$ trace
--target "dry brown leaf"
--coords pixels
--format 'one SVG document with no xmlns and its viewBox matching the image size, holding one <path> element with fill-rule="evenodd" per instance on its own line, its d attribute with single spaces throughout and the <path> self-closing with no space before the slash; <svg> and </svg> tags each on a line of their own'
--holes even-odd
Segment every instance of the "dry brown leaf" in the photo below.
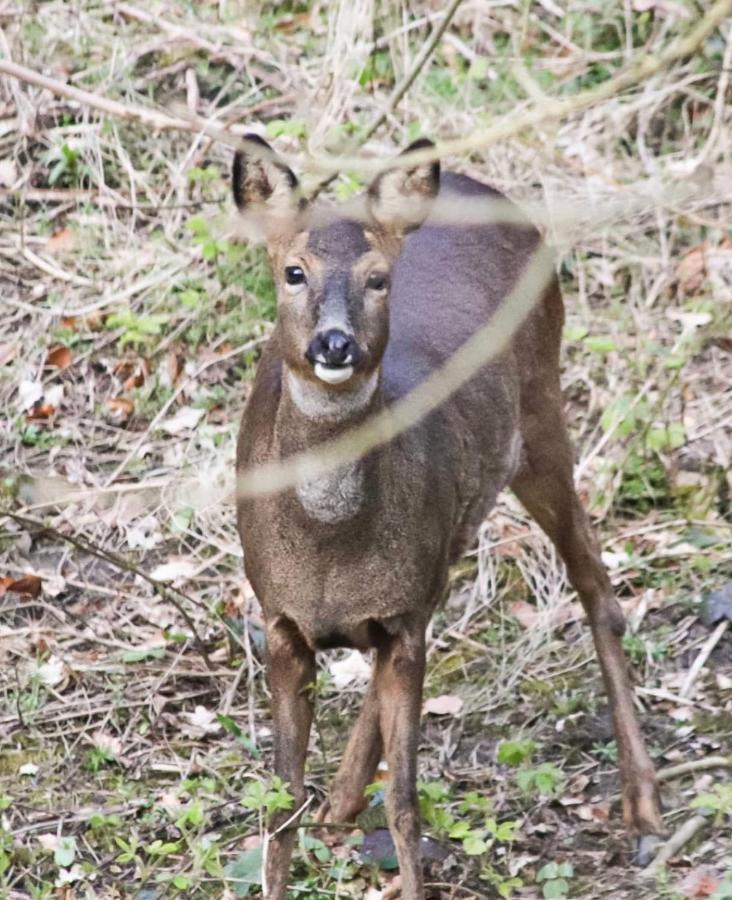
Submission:
<svg viewBox="0 0 732 900">
<path fill-rule="evenodd" d="M 160 429 L 173 436 L 185 431 L 194 429 L 200 420 L 205 414 L 205 410 L 191 407 L 182 407 L 171 417 L 170 417 L 160 424 Z"/>
<path fill-rule="evenodd" d="M 353 650 L 341 659 L 332 661 L 329 665 L 329 670 L 335 689 L 342 689 L 355 682 L 366 682 L 371 676 L 371 665 L 359 650 Z"/>
<path fill-rule="evenodd" d="M 559 628 L 572 622 L 580 620 L 585 616 L 580 603 L 563 603 L 546 611 L 540 610 L 535 606 L 525 601 L 515 601 L 509 605 L 509 613 L 527 630 L 537 627 Z"/>
<path fill-rule="evenodd" d="M 209 709 L 201 705 L 196 705 L 194 712 L 184 713 L 181 714 L 181 718 L 185 724 L 181 725 L 181 732 L 193 738 L 199 738 L 220 731 L 222 726 L 217 720 L 217 712 Z"/>
<path fill-rule="evenodd" d="M 39 402 L 34 405 L 31 411 L 26 417 L 28 421 L 39 420 L 45 420 L 50 418 L 56 413 L 56 408 L 53 404 L 46 402 Z"/>
<path fill-rule="evenodd" d="M 177 353 L 170 351 L 166 358 L 166 365 L 167 375 L 171 386 L 175 385 L 182 371 L 182 362 Z"/>
<path fill-rule="evenodd" d="M 131 398 L 123 397 L 109 398 L 105 403 L 105 409 L 108 418 L 115 422 L 119 423 L 127 421 L 132 415 L 134 411 L 134 402 Z"/>
<path fill-rule="evenodd" d="M 583 803 L 571 809 L 571 813 L 583 821 L 605 822 L 608 821 L 610 814 L 610 802 L 602 802 L 600 803 Z"/>
<path fill-rule="evenodd" d="M 40 595 L 42 588 L 42 579 L 38 576 L 33 574 L 24 576 L 19 579 L 12 581 L 6 586 L 6 590 L 15 593 L 22 595 L 30 596 L 34 598 Z"/>
<path fill-rule="evenodd" d="M 683 896 L 688 899 L 711 897 L 717 890 L 721 880 L 715 871 L 705 867 L 700 867 L 690 871 L 681 881 L 677 886 Z"/>
<path fill-rule="evenodd" d="M 74 244 L 74 235 L 72 231 L 66 227 L 55 232 L 51 235 L 46 243 L 45 248 L 46 253 L 53 255 L 59 255 L 72 249 Z"/>
<path fill-rule="evenodd" d="M 195 564 L 191 559 L 184 557 L 173 557 L 166 563 L 159 564 L 150 573 L 150 577 L 158 581 L 169 582 L 185 580 L 193 576 L 197 568 Z"/>
<path fill-rule="evenodd" d="M 73 355 L 69 348 L 62 345 L 57 345 L 49 351 L 46 360 L 46 366 L 62 369 L 68 368 L 71 364 L 73 360 Z"/>
</svg>

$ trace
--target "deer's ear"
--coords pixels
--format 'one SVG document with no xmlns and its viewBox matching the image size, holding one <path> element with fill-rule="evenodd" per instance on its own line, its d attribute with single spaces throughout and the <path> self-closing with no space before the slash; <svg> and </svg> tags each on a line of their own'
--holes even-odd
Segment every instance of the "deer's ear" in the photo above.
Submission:
<svg viewBox="0 0 732 900">
<path fill-rule="evenodd" d="M 378 175 L 369 188 L 367 200 L 369 213 L 376 224 L 383 229 L 399 236 L 419 227 L 428 215 L 433 202 L 439 190 L 440 166 L 438 161 L 420 163 L 411 168 L 402 167 L 386 170 Z M 426 139 L 419 139 L 410 145 L 401 155 L 406 156 L 414 152 L 435 147 L 434 143 Z"/>
<path fill-rule="evenodd" d="M 253 133 L 242 137 L 242 147 L 235 152 L 232 174 L 232 189 L 235 202 L 241 212 L 251 214 L 269 231 L 276 227 L 280 228 L 293 220 L 303 205 L 303 201 L 298 181 L 292 171 L 280 160 L 266 141 Z"/>
</svg>

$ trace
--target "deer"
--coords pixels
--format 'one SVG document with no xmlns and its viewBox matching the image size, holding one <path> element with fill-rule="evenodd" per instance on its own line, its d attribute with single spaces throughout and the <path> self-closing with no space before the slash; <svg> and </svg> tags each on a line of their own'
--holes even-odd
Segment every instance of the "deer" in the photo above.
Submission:
<svg viewBox="0 0 732 900">
<path fill-rule="evenodd" d="M 402 899 L 425 900 L 417 788 L 417 766 L 427 626 L 447 587 L 449 567 L 469 548 L 501 491 L 509 488 L 554 544 L 586 612 L 610 705 L 617 742 L 623 818 L 643 855 L 663 832 L 656 778 L 633 705 L 633 691 L 622 644 L 625 622 L 573 480 L 574 453 L 565 421 L 560 380 L 560 347 L 565 308 L 553 266 L 551 277 L 503 350 L 417 423 L 361 458 L 277 492 L 238 492 L 237 517 L 247 577 L 262 608 L 266 636 L 265 671 L 271 701 L 274 771 L 289 787 L 297 811 L 305 801 L 305 768 L 313 710 L 312 690 L 317 652 L 344 646 L 374 652 L 372 678 L 319 818 L 351 823 L 366 804 L 363 793 L 383 759 L 390 771 L 384 804 L 399 863 Z M 238 476 L 329 442 L 403 398 L 449 359 L 501 306 L 543 238 L 521 212 L 506 222 L 443 222 L 434 217 L 437 196 L 460 203 L 508 202 L 498 191 L 466 175 L 442 171 L 438 161 L 403 161 L 380 170 L 361 199 L 362 215 L 317 210 L 325 204 L 306 202 L 296 176 L 264 140 L 253 134 L 243 138 L 233 160 L 232 191 L 239 214 L 254 223 L 266 248 L 277 292 L 276 322 L 260 357 L 238 436 L 236 467 Z M 262 881 L 266 900 L 285 899 L 294 838 L 290 812 L 280 812 L 271 821 Z M 424 155 L 435 145 L 422 138 L 403 152 Z"/>
</svg>

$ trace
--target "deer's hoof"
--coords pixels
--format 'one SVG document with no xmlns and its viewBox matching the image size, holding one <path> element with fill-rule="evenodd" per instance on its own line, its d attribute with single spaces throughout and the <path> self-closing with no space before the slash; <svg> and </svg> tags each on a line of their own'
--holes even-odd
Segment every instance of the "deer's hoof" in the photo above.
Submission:
<svg viewBox="0 0 732 900">
<path fill-rule="evenodd" d="M 636 850 L 634 860 L 636 866 L 644 868 L 651 863 L 656 854 L 658 847 L 664 842 L 664 838 L 656 834 L 642 834 L 636 840 Z"/>
</svg>

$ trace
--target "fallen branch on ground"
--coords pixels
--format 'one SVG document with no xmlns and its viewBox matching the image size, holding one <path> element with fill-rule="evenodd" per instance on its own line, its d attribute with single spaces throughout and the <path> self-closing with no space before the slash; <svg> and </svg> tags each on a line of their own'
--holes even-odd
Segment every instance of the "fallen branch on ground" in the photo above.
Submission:
<svg viewBox="0 0 732 900">
<path fill-rule="evenodd" d="M 641 871 L 641 876 L 654 876 L 660 868 L 666 865 L 672 858 L 677 853 L 687 844 L 708 821 L 706 817 L 697 814 L 680 826 L 667 842 L 662 845 L 651 863 Z"/>
</svg>

